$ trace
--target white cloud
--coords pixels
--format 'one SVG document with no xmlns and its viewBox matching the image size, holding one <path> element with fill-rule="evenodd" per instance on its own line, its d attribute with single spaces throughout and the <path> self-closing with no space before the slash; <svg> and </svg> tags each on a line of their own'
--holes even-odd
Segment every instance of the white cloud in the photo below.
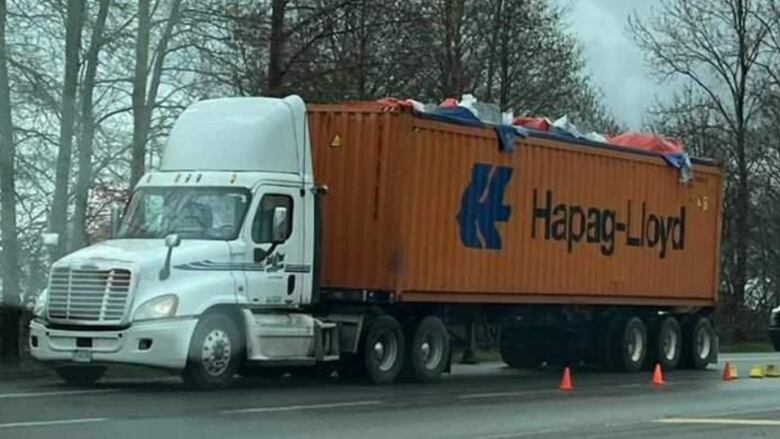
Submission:
<svg viewBox="0 0 780 439">
<path fill-rule="evenodd" d="M 650 18 L 653 6 L 659 6 L 658 0 L 551 0 L 552 5 L 565 7 L 568 12 L 565 19 L 570 32 L 579 39 L 587 64 L 587 70 L 595 85 L 603 91 L 606 104 L 610 109 L 618 121 L 634 129 L 641 128 L 642 119 L 647 108 L 655 102 L 657 96 L 664 98 L 671 95 L 671 91 L 657 83 L 646 63 L 644 56 L 631 39 L 626 30 L 628 17 L 635 11 L 642 18 Z"/>
</svg>

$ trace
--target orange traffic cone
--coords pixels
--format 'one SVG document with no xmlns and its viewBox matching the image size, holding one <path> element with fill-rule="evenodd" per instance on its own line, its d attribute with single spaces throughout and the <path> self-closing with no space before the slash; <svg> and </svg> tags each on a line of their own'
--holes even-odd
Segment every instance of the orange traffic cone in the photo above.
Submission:
<svg viewBox="0 0 780 439">
<path fill-rule="evenodd" d="M 723 380 L 726 381 L 730 381 L 733 379 L 731 367 L 730 363 L 726 362 L 723 373 Z"/>
<path fill-rule="evenodd" d="M 661 385 L 665 384 L 665 383 L 662 372 L 660 363 L 657 363 L 654 369 L 653 375 L 652 378 L 652 383 L 655 385 Z"/>
<path fill-rule="evenodd" d="M 569 391 L 573 390 L 570 368 L 565 366 L 563 373 L 562 379 L 560 384 L 559 389 L 563 391 Z"/>
</svg>

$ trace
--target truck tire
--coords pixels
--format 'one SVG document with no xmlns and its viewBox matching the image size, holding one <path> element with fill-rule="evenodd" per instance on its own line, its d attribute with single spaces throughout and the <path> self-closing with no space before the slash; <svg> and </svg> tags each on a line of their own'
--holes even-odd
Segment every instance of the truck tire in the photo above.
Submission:
<svg viewBox="0 0 780 439">
<path fill-rule="evenodd" d="M 604 369 L 611 371 L 617 371 L 621 369 L 621 363 L 619 360 L 621 351 L 619 347 L 619 343 L 618 332 L 623 325 L 625 320 L 624 316 L 616 315 L 609 318 L 603 328 L 604 332 L 600 340 L 599 346 L 600 362 Z"/>
<path fill-rule="evenodd" d="M 780 352 L 780 332 L 776 332 L 769 336 L 770 337 L 774 350 Z"/>
<path fill-rule="evenodd" d="M 510 346 L 502 345 L 500 348 L 500 354 L 502 359 L 509 367 L 519 369 L 535 369 L 540 367 L 543 361 L 539 359 L 538 354 L 536 354 L 527 349 L 520 349 Z"/>
<path fill-rule="evenodd" d="M 703 316 L 692 316 L 684 326 L 683 331 L 682 360 L 685 367 L 691 369 L 705 369 L 709 363 L 710 356 L 716 347 L 715 334 L 714 329 L 709 319 Z"/>
<path fill-rule="evenodd" d="M 499 352 L 503 362 L 512 368 L 522 369 L 525 368 L 539 368 L 543 361 L 542 347 L 529 345 L 527 340 L 535 338 L 529 329 L 514 328 L 510 326 L 502 329 L 500 339 Z"/>
<path fill-rule="evenodd" d="M 380 385 L 392 383 L 402 370 L 404 362 L 405 347 L 403 331 L 399 323 L 394 317 L 385 314 L 374 317 L 368 323 L 361 350 L 362 368 L 369 380 Z"/>
<path fill-rule="evenodd" d="M 636 372 L 641 370 L 644 364 L 647 353 L 647 333 L 646 326 L 639 317 L 633 316 L 631 317 L 617 317 L 616 320 L 612 321 L 608 330 L 608 343 L 606 347 L 605 358 L 605 363 L 610 370 L 630 372 Z"/>
<path fill-rule="evenodd" d="M 342 352 L 336 366 L 339 379 L 345 381 L 358 381 L 365 378 L 365 371 L 363 367 L 361 356 L 351 353 Z"/>
<path fill-rule="evenodd" d="M 430 382 L 439 379 L 447 365 L 450 353 L 450 343 L 449 332 L 441 319 L 435 316 L 427 316 L 414 326 L 414 331 L 409 338 L 404 375 L 416 381 L 423 382 Z"/>
<path fill-rule="evenodd" d="M 182 374 L 183 379 L 187 385 L 196 389 L 205 390 L 229 387 L 238 368 L 241 349 L 240 342 L 241 338 L 234 322 L 224 314 L 218 313 L 211 313 L 202 317 L 198 323 L 191 340 L 187 364 Z"/>
<path fill-rule="evenodd" d="M 102 366 L 63 366 L 55 369 L 56 373 L 67 385 L 83 387 L 92 385 L 100 379 L 105 373 L 108 367 Z"/>
<path fill-rule="evenodd" d="M 679 323 L 675 317 L 670 316 L 662 319 L 650 338 L 649 353 L 649 363 L 651 367 L 656 364 L 660 364 L 663 370 L 670 370 L 674 369 L 678 366 L 682 352 L 682 333 Z"/>
</svg>

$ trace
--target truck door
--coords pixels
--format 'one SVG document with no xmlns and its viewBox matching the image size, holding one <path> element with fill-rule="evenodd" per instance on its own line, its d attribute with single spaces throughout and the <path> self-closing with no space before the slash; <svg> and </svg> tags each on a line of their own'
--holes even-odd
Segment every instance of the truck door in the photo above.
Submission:
<svg viewBox="0 0 780 439">
<path fill-rule="evenodd" d="M 293 307 L 299 305 L 303 288 L 302 269 L 303 265 L 304 223 L 304 211 L 300 188 L 292 187 L 263 185 L 258 189 L 252 220 L 249 224 L 247 254 L 248 261 L 254 261 L 254 269 L 245 271 L 247 282 L 247 295 L 250 304 Z M 285 221 L 280 235 L 280 221 Z"/>
</svg>

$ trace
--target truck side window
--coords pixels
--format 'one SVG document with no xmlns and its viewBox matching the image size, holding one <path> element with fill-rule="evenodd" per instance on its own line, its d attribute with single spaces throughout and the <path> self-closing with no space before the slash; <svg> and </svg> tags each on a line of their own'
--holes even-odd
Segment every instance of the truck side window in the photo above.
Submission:
<svg viewBox="0 0 780 439">
<path fill-rule="evenodd" d="M 268 194 L 263 196 L 258 207 L 252 226 L 252 238 L 255 243 L 260 244 L 271 243 L 273 215 L 275 207 L 286 207 L 288 214 L 288 229 L 286 233 L 285 239 L 291 236 L 293 220 L 293 202 L 292 198 L 286 195 L 274 194 Z"/>
</svg>

